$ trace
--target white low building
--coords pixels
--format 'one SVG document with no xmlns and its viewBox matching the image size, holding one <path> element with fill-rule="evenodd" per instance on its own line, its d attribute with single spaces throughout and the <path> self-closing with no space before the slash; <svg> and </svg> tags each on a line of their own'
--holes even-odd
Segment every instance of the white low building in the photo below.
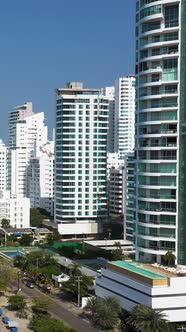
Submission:
<svg viewBox="0 0 186 332">
<path fill-rule="evenodd" d="M 65 282 L 69 280 L 70 278 L 68 275 L 63 273 L 63 274 L 57 276 L 53 274 L 52 275 L 52 281 L 53 279 L 55 283 L 55 287 L 61 287 L 63 282 Z"/>
<path fill-rule="evenodd" d="M 30 201 L 28 198 L 24 197 L 17 197 L 12 195 L 11 196 L 9 191 L 0 191 L 0 223 L 3 218 L 10 220 L 10 223 L 11 227 L 18 228 L 29 228 L 30 226 Z"/>
<path fill-rule="evenodd" d="M 186 313 L 186 274 L 184 273 L 180 274 L 175 268 L 169 268 L 163 269 L 161 266 L 157 267 L 155 265 L 146 264 L 130 261 L 117 261 L 108 263 L 106 269 L 101 269 L 101 274 L 96 280 L 96 287 L 95 291 L 97 296 L 104 298 L 110 296 L 116 297 L 119 301 L 122 308 L 129 311 L 138 304 L 142 304 L 151 307 L 151 308 L 161 310 L 171 322 L 180 322 L 185 321 Z"/>
</svg>

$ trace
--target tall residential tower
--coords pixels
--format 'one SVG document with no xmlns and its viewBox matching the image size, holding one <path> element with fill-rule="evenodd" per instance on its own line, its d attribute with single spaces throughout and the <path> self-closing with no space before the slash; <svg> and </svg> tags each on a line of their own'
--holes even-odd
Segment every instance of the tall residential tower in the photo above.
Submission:
<svg viewBox="0 0 186 332">
<path fill-rule="evenodd" d="M 82 83 L 74 82 L 70 82 L 63 88 L 56 90 L 56 159 L 55 194 L 56 198 L 55 207 L 55 220 L 58 224 L 58 229 L 60 233 L 72 236 L 74 235 L 93 234 L 98 232 L 98 224 L 107 217 L 106 182 L 107 135 L 108 127 L 108 101 L 106 97 L 102 95 L 100 89 L 84 89 Z"/>
<path fill-rule="evenodd" d="M 136 28 L 137 36 L 136 45 L 137 96 L 136 119 L 136 232 L 137 258 L 149 261 L 156 260 L 160 262 L 163 255 L 169 250 L 175 252 L 178 265 L 186 265 L 186 78 L 186 0 L 142 0 L 136 1 L 137 9 L 136 15 L 137 23 Z"/>
<path fill-rule="evenodd" d="M 123 77 L 117 79 L 115 85 L 115 99 L 114 122 L 114 152 L 117 152 L 119 154 L 119 158 L 123 158 L 127 152 L 132 152 L 134 148 L 135 121 L 135 77 L 132 75 Z"/>
</svg>

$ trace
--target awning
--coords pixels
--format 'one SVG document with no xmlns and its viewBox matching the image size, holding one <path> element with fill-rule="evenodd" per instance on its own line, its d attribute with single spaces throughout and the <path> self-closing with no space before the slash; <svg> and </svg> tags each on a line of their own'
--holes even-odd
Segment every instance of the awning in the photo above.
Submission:
<svg viewBox="0 0 186 332">
<path fill-rule="evenodd" d="M 9 321 L 8 324 L 9 329 L 10 328 L 15 327 L 19 327 L 19 323 L 16 321 Z"/>
</svg>

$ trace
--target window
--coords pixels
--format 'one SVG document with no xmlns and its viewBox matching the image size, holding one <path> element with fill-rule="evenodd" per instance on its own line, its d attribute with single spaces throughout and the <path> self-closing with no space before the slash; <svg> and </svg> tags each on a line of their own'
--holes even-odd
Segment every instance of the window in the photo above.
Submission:
<svg viewBox="0 0 186 332">
<path fill-rule="evenodd" d="M 178 7 L 178 5 L 173 5 L 175 6 L 166 7 L 165 10 L 165 28 L 168 28 L 178 26 L 179 22 Z"/>
</svg>

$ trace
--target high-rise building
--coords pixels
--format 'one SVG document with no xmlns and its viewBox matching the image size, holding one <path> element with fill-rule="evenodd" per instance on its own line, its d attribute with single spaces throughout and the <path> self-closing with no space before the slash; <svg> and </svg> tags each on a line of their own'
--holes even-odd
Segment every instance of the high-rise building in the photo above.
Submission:
<svg viewBox="0 0 186 332">
<path fill-rule="evenodd" d="M 27 179 L 29 163 L 30 158 L 35 155 L 35 149 L 39 150 L 41 146 L 47 142 L 47 138 L 48 132 L 47 128 L 44 124 L 44 113 L 34 113 L 30 110 L 27 112 L 26 110 L 26 116 L 24 119 L 24 113 L 22 114 L 22 118 L 20 118 L 9 121 L 9 140 L 8 163 L 8 188 L 13 196 L 15 195 L 28 197 L 28 179 Z M 13 119 L 10 113 L 9 118 Z"/>
<path fill-rule="evenodd" d="M 122 77 L 116 80 L 115 87 L 115 100 L 114 123 L 114 135 L 115 133 L 114 142 L 114 151 L 118 153 L 120 158 L 124 158 L 125 154 L 128 152 L 132 152 L 134 148 L 135 121 L 135 76 L 131 75 L 130 76 Z"/>
<path fill-rule="evenodd" d="M 137 259 L 148 261 L 154 260 L 160 262 L 163 256 L 168 250 L 175 253 L 177 264 L 186 266 L 186 78 L 186 26 L 185 22 L 186 14 L 186 0 L 172 0 L 156 1 L 142 0 L 136 1 L 137 9 L 136 17 L 137 45 L 136 53 L 137 87 L 136 128 L 136 241 Z"/>
<path fill-rule="evenodd" d="M 33 115 L 32 106 L 32 102 L 27 102 L 22 105 L 15 107 L 13 111 L 9 112 L 8 117 L 8 145 L 9 147 L 12 146 L 14 138 L 14 126 L 17 122 L 19 120 L 23 120 L 27 117 Z M 13 138 L 12 136 L 13 134 Z"/>
<path fill-rule="evenodd" d="M 54 141 L 49 141 L 41 146 L 37 154 L 29 160 L 28 183 L 28 195 L 30 199 L 31 208 L 40 208 L 44 209 L 48 212 L 53 216 L 54 212 L 54 206 L 53 202 L 54 198 Z"/>
<path fill-rule="evenodd" d="M 102 89 L 101 88 L 101 93 L 108 99 L 109 105 L 109 109 L 108 126 L 108 136 L 107 147 L 107 151 L 110 153 L 114 153 L 114 147 L 115 129 L 115 87 L 113 86 L 109 86 L 111 87 L 106 87 Z"/>
<path fill-rule="evenodd" d="M 61 88 L 56 90 L 56 148 L 55 157 L 56 161 L 55 190 L 55 220 L 58 224 L 58 229 L 60 233 L 72 236 L 79 234 L 96 234 L 98 231 L 98 225 L 101 224 L 102 219 L 107 217 L 106 177 L 107 143 L 108 121 L 108 101 L 99 89 L 84 89 L 82 83 L 75 82 L 71 82 L 66 84 L 66 88 Z"/>
<path fill-rule="evenodd" d="M 7 168 L 7 148 L 1 139 L 0 140 L 0 190 L 7 190 L 7 179 L 8 175 Z"/>
</svg>

